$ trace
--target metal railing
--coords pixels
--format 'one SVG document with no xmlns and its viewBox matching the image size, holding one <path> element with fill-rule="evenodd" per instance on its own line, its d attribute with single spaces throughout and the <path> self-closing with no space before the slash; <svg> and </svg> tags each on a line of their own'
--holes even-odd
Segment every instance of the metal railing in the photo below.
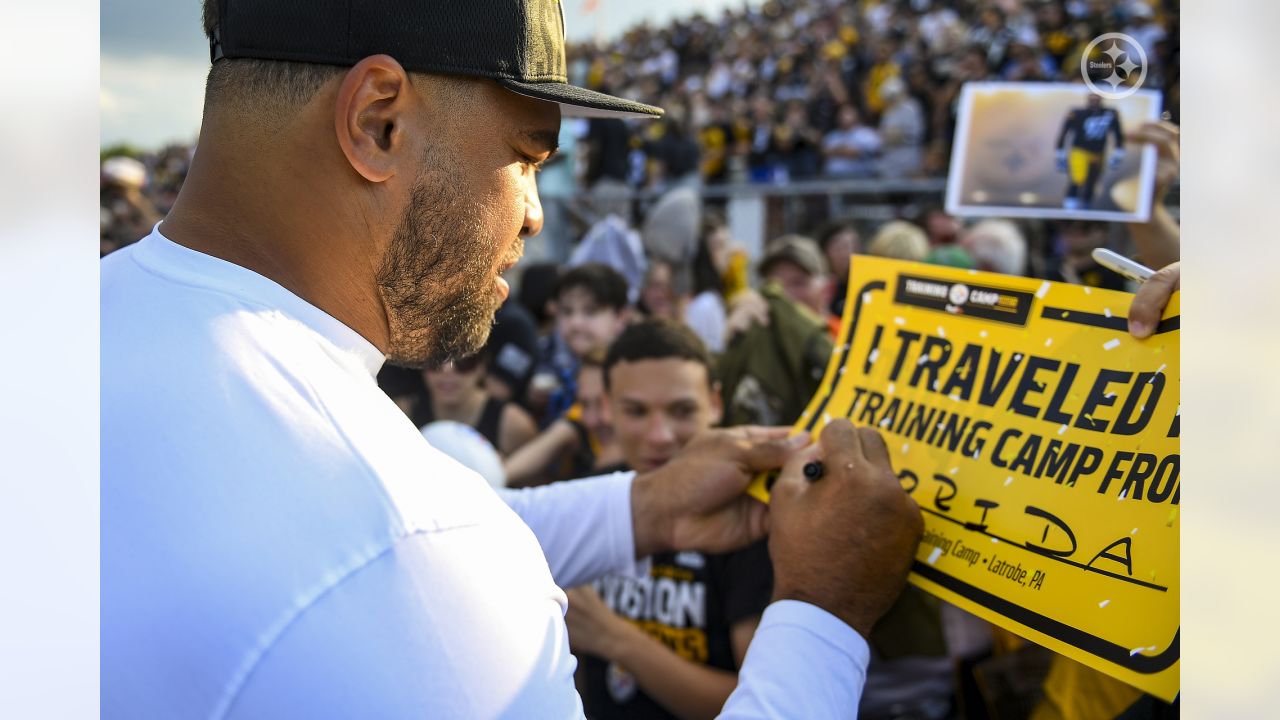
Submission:
<svg viewBox="0 0 1280 720">
<path fill-rule="evenodd" d="M 880 223 L 897 218 L 921 220 L 928 208 L 944 206 L 946 178 L 901 179 L 897 180 L 824 178 L 780 183 L 740 183 L 717 185 L 692 185 L 708 206 L 716 207 L 726 215 L 735 241 L 743 245 L 753 258 L 758 258 L 767 239 L 789 233 L 812 234 L 834 221 L 853 221 L 867 238 Z M 529 244 L 526 252 L 534 262 L 564 262 L 574 244 L 591 224 L 609 212 L 617 212 L 638 228 L 648 209 L 669 189 L 615 189 L 602 193 L 583 191 L 571 194 L 542 194 L 542 202 L 547 219 L 543 237 Z M 1179 188 L 1175 183 L 1165 202 L 1178 217 Z"/>
</svg>

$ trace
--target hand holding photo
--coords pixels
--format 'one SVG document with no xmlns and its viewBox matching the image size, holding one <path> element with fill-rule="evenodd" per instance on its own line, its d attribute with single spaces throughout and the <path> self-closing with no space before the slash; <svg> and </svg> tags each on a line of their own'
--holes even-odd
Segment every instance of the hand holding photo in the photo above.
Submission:
<svg viewBox="0 0 1280 720">
<path fill-rule="evenodd" d="M 1156 162 L 1154 147 L 1145 147 L 1131 153 L 1125 138 L 1145 122 L 1159 119 L 1161 97 L 1155 91 L 1139 90 L 1119 99 L 1106 99 L 1083 84 L 1037 83 L 969 83 L 962 91 L 946 199 L 947 212 L 957 215 L 1005 216 L 1145 222 L 1150 218 Z"/>
</svg>

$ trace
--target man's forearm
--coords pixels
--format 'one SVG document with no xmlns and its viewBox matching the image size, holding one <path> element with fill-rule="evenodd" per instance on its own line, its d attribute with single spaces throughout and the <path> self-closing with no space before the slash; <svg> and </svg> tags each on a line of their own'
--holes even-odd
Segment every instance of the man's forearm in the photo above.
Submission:
<svg viewBox="0 0 1280 720">
<path fill-rule="evenodd" d="M 575 431 L 567 420 L 560 419 L 520 448 L 504 461 L 504 467 L 509 487 L 523 487 L 536 478 L 563 452 L 575 443 Z"/>
<path fill-rule="evenodd" d="M 718 714 L 738 681 L 735 673 L 698 664 L 682 657 L 660 642 L 629 623 L 618 634 L 609 653 L 610 658 L 634 676 L 640 688 L 669 712 L 684 720 L 700 720 L 713 718 Z"/>
<path fill-rule="evenodd" d="M 1156 200 L 1153 204 L 1151 219 L 1146 223 L 1130 223 L 1129 227 L 1138 257 L 1146 265 L 1154 269 L 1162 268 L 1180 259 L 1180 228 L 1163 202 Z"/>
<path fill-rule="evenodd" d="M 636 558 L 643 558 L 672 548 L 672 511 L 664 505 L 665 497 L 648 476 L 637 476 L 631 486 L 631 501 L 632 521 Z"/>
</svg>

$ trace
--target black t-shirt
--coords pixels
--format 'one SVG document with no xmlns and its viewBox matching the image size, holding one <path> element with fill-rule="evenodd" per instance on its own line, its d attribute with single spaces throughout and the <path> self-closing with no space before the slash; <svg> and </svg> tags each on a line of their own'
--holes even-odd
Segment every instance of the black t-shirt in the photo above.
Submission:
<svg viewBox="0 0 1280 720">
<path fill-rule="evenodd" d="M 1072 147 L 1094 153 L 1101 153 L 1106 147 L 1108 134 L 1113 135 L 1117 149 L 1123 146 L 1124 142 L 1117 113 L 1112 108 L 1085 108 L 1072 110 L 1065 120 L 1059 141 L 1060 147 L 1068 132 L 1072 137 Z"/>
<path fill-rule="evenodd" d="M 491 396 L 486 398 L 480 417 L 474 428 L 493 445 L 496 450 L 500 445 L 501 418 L 504 410 L 509 401 L 497 399 Z M 423 390 L 410 417 L 419 428 L 436 420 L 433 409 L 429 390 Z"/>
<path fill-rule="evenodd" d="M 589 185 L 603 178 L 626 182 L 631 134 L 626 124 L 619 118 L 594 118 L 589 121 L 587 140 L 591 148 L 589 155 L 587 181 Z"/>
<path fill-rule="evenodd" d="M 663 553 L 652 556 L 650 574 L 647 578 L 607 577 L 594 583 L 606 605 L 681 656 L 694 662 L 729 671 L 737 671 L 730 640 L 730 628 L 739 621 L 761 614 L 771 599 L 773 576 L 765 539 L 742 550 L 720 556 L 693 552 Z M 583 699 L 586 715 L 593 720 L 671 718 L 675 717 L 643 692 L 625 669 L 597 657 L 580 655 L 584 674 Z"/>
</svg>

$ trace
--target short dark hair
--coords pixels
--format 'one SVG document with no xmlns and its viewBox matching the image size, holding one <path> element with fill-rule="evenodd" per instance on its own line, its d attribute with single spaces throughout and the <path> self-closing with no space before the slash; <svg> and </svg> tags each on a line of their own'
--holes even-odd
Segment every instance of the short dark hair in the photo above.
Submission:
<svg viewBox="0 0 1280 720">
<path fill-rule="evenodd" d="M 546 323 L 549 318 L 547 307 L 548 301 L 554 298 L 558 277 L 558 267 L 552 263 L 535 263 L 527 266 L 520 276 L 517 299 L 533 316 L 538 326 Z"/>
<path fill-rule="evenodd" d="M 728 227 L 723 215 L 714 209 L 704 209 L 701 221 L 697 246 L 692 263 L 693 283 L 693 291 L 695 295 L 710 291 L 722 296 L 724 295 L 724 281 L 711 256 L 707 243 L 707 238 L 722 228 Z"/>
<path fill-rule="evenodd" d="M 581 289 L 591 296 L 598 305 L 620 311 L 628 306 L 628 282 L 622 274 L 610 266 L 600 263 L 586 263 L 570 269 L 558 279 L 553 295 L 556 299 L 560 299 L 570 289 Z"/>
<path fill-rule="evenodd" d="M 710 354 L 701 339 L 688 327 L 665 318 L 659 318 L 642 321 L 628 326 L 610 346 L 606 354 L 603 367 L 605 388 L 609 389 L 611 369 L 620 362 L 634 362 L 643 360 L 682 359 L 696 362 L 705 368 L 709 385 L 715 382 L 714 368 Z"/>
<path fill-rule="evenodd" d="M 313 63 L 242 58 L 231 59 L 227 58 L 212 63 L 206 80 L 205 114 L 214 106 L 228 106 L 235 110 L 260 113 L 268 121 L 275 115 L 290 115 L 290 111 L 307 104 L 319 89 L 334 77 L 346 71 L 344 67 Z M 211 42 L 220 20 L 218 0 L 204 0 L 202 16 L 205 35 Z M 270 103 L 269 108 L 256 107 L 263 103 Z"/>
<path fill-rule="evenodd" d="M 817 237 L 820 249 L 825 253 L 833 239 L 841 233 L 847 230 L 851 231 L 860 239 L 860 234 L 854 220 L 850 219 L 844 219 L 831 222 L 821 228 Z"/>
<path fill-rule="evenodd" d="M 295 116 L 327 83 L 347 72 L 350 67 L 315 63 L 247 58 L 224 58 L 212 63 L 207 77 L 204 104 L 205 120 L 216 109 L 252 119 L 260 127 L 272 132 Z M 473 83 L 477 79 L 453 75 L 408 72 L 411 81 L 419 82 L 428 77 L 446 92 L 446 102 L 459 107 L 475 97 Z M 211 43 L 219 23 L 219 0 L 203 0 L 203 28 Z"/>
</svg>

